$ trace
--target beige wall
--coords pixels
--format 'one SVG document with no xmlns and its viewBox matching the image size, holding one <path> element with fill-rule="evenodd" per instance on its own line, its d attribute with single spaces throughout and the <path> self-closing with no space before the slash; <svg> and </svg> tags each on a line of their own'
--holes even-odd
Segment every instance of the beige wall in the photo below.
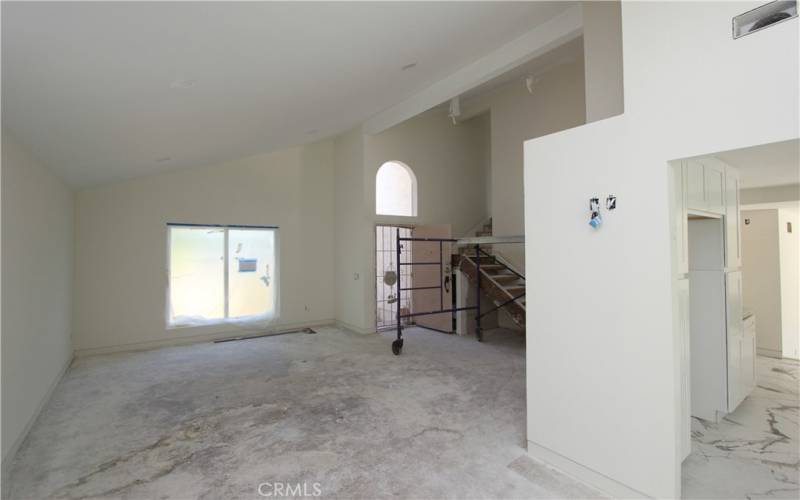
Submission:
<svg viewBox="0 0 800 500">
<path fill-rule="evenodd" d="M 369 228 L 370 224 L 365 197 L 367 186 L 364 174 L 364 135 L 359 127 L 337 137 L 334 142 L 335 154 L 335 213 L 336 283 L 335 298 L 337 323 L 347 328 L 363 333 L 374 330 L 374 322 L 370 323 L 370 314 L 365 297 L 369 296 L 370 287 L 374 287 L 369 264 L 372 260 L 371 249 L 373 244 Z"/>
<path fill-rule="evenodd" d="M 2 140 L 2 449 L 4 474 L 8 460 L 19 444 L 63 372 L 72 355 L 70 337 L 71 284 L 73 269 L 73 193 L 53 175 L 29 157 L 23 149 L 3 132 Z"/>
<path fill-rule="evenodd" d="M 780 256 L 781 314 L 782 356 L 800 360 L 800 232 L 800 210 L 796 209 L 778 209 L 779 250 Z M 790 222 L 792 227 L 792 233 L 788 232 L 787 226 Z"/>
<path fill-rule="evenodd" d="M 742 205 L 754 204 L 775 203 L 800 200 L 800 184 L 785 185 L 756 188 L 742 189 L 740 194 Z"/>
<path fill-rule="evenodd" d="M 781 309 L 780 255 L 778 235 L 778 210 L 773 209 L 765 210 L 743 210 L 741 214 L 742 224 L 742 256 L 743 306 L 756 314 L 757 347 L 762 354 L 778 355 L 782 352 Z"/>
<path fill-rule="evenodd" d="M 451 224 L 454 235 L 461 236 L 488 217 L 485 183 L 487 178 L 489 137 L 487 116 L 453 126 L 443 108 L 437 107 L 378 134 L 366 135 L 359 127 L 336 138 L 334 142 L 335 153 L 336 247 L 336 319 L 339 324 L 359 332 L 372 332 L 375 328 L 375 252 L 374 234 L 376 223 L 430 224 Z M 382 163 L 397 159 L 412 167 L 418 182 L 418 212 L 416 217 L 376 216 L 375 211 L 375 175 Z"/>
<path fill-rule="evenodd" d="M 275 328 L 334 321 L 334 216 L 333 143 L 328 141 L 180 172 L 150 176 L 78 192 L 76 199 L 76 248 L 74 328 L 74 348 L 78 350 L 119 347 L 144 347 L 207 337 L 221 337 L 239 333 L 232 325 L 166 329 L 166 306 L 167 222 L 210 224 L 279 225 L 280 319 Z"/>
<path fill-rule="evenodd" d="M 485 184 L 488 169 L 489 133 L 489 116 L 483 115 L 454 126 L 443 107 L 437 107 L 376 135 L 365 136 L 365 167 L 366 203 L 373 222 L 404 222 L 418 224 L 451 224 L 452 234 L 458 237 L 465 236 L 470 229 L 488 218 L 487 190 Z M 398 160 L 406 164 L 414 171 L 418 184 L 418 211 L 415 217 L 375 216 L 375 176 L 381 164 L 391 160 Z"/>
<path fill-rule="evenodd" d="M 777 208 L 742 210 L 743 282 L 744 306 L 756 313 L 756 323 L 758 347 L 762 354 L 798 359 L 800 355 L 800 241 L 797 228 L 800 221 L 800 211 L 797 207 Z M 787 223 L 792 223 L 792 233 L 788 232 Z M 749 219 L 749 225 L 743 222 Z"/>
<path fill-rule="evenodd" d="M 515 80 L 483 95 L 476 97 L 465 103 L 465 108 L 472 112 L 488 108 L 491 119 L 491 167 L 490 196 L 491 204 L 489 212 L 493 219 L 494 235 L 501 236 L 524 234 L 523 162 L 523 141 L 581 125 L 586 121 L 583 62 L 580 58 L 570 63 L 560 66 L 545 74 L 530 94 L 521 80 Z M 494 248 L 524 273 L 524 250 L 520 244 Z M 547 207 L 541 207 L 542 213 L 546 216 Z"/>
<path fill-rule="evenodd" d="M 621 12 L 621 4 L 619 0 L 613 1 L 582 1 L 583 17 L 583 31 L 585 76 L 586 122 L 592 122 L 620 114 L 624 111 Z"/>
</svg>

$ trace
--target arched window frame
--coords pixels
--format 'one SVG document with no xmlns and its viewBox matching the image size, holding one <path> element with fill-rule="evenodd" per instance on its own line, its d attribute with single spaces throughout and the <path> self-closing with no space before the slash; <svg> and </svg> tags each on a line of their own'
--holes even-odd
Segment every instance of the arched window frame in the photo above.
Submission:
<svg viewBox="0 0 800 500">
<path fill-rule="evenodd" d="M 377 170 L 375 176 L 375 212 L 377 216 L 398 217 L 416 217 L 418 212 L 417 210 L 418 204 L 418 187 L 417 178 L 412 168 L 402 161 L 394 160 L 390 160 L 383 162 Z M 390 164 L 393 164 L 401 166 L 409 176 L 411 183 L 411 214 L 390 214 L 380 213 L 378 210 L 379 197 L 378 188 L 378 179 L 381 169 L 382 169 Z"/>
</svg>

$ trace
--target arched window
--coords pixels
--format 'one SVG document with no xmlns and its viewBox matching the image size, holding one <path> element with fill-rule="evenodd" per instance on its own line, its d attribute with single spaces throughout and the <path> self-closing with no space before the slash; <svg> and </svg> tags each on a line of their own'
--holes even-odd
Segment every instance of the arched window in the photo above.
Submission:
<svg viewBox="0 0 800 500">
<path fill-rule="evenodd" d="M 401 162 L 395 161 L 390 161 L 383 164 L 379 169 L 376 175 L 376 214 L 380 215 L 417 216 L 417 183 L 416 178 L 411 168 Z"/>
</svg>

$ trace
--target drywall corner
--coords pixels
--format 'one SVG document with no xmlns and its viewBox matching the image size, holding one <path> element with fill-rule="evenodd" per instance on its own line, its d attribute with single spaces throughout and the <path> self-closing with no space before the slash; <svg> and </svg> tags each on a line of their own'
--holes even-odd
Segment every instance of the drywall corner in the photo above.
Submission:
<svg viewBox="0 0 800 500">
<path fill-rule="evenodd" d="M 5 292 L 2 298 L 2 472 L 4 480 L 15 454 L 71 361 L 72 356 L 71 333 L 71 307 L 73 268 L 74 193 L 53 174 L 37 162 L 3 130 L 2 136 L 2 288 Z"/>
</svg>

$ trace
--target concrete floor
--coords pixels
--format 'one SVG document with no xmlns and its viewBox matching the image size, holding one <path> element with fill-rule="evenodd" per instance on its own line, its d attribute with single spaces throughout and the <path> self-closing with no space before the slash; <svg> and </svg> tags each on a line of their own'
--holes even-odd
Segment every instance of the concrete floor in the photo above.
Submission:
<svg viewBox="0 0 800 500">
<path fill-rule="evenodd" d="M 365 336 L 324 327 L 317 335 L 297 334 L 218 344 L 208 343 L 78 359 L 67 373 L 23 445 L 10 472 L 11 499 L 74 498 L 259 498 L 258 488 L 279 497 L 277 487 L 306 488 L 305 493 L 340 498 L 511 498 L 598 497 L 598 493 L 524 456 L 525 426 L 525 366 L 523 338 L 505 331 L 489 332 L 486 342 L 421 330 L 408 330 L 403 354 L 397 358 L 390 353 L 391 334 Z"/>
</svg>

